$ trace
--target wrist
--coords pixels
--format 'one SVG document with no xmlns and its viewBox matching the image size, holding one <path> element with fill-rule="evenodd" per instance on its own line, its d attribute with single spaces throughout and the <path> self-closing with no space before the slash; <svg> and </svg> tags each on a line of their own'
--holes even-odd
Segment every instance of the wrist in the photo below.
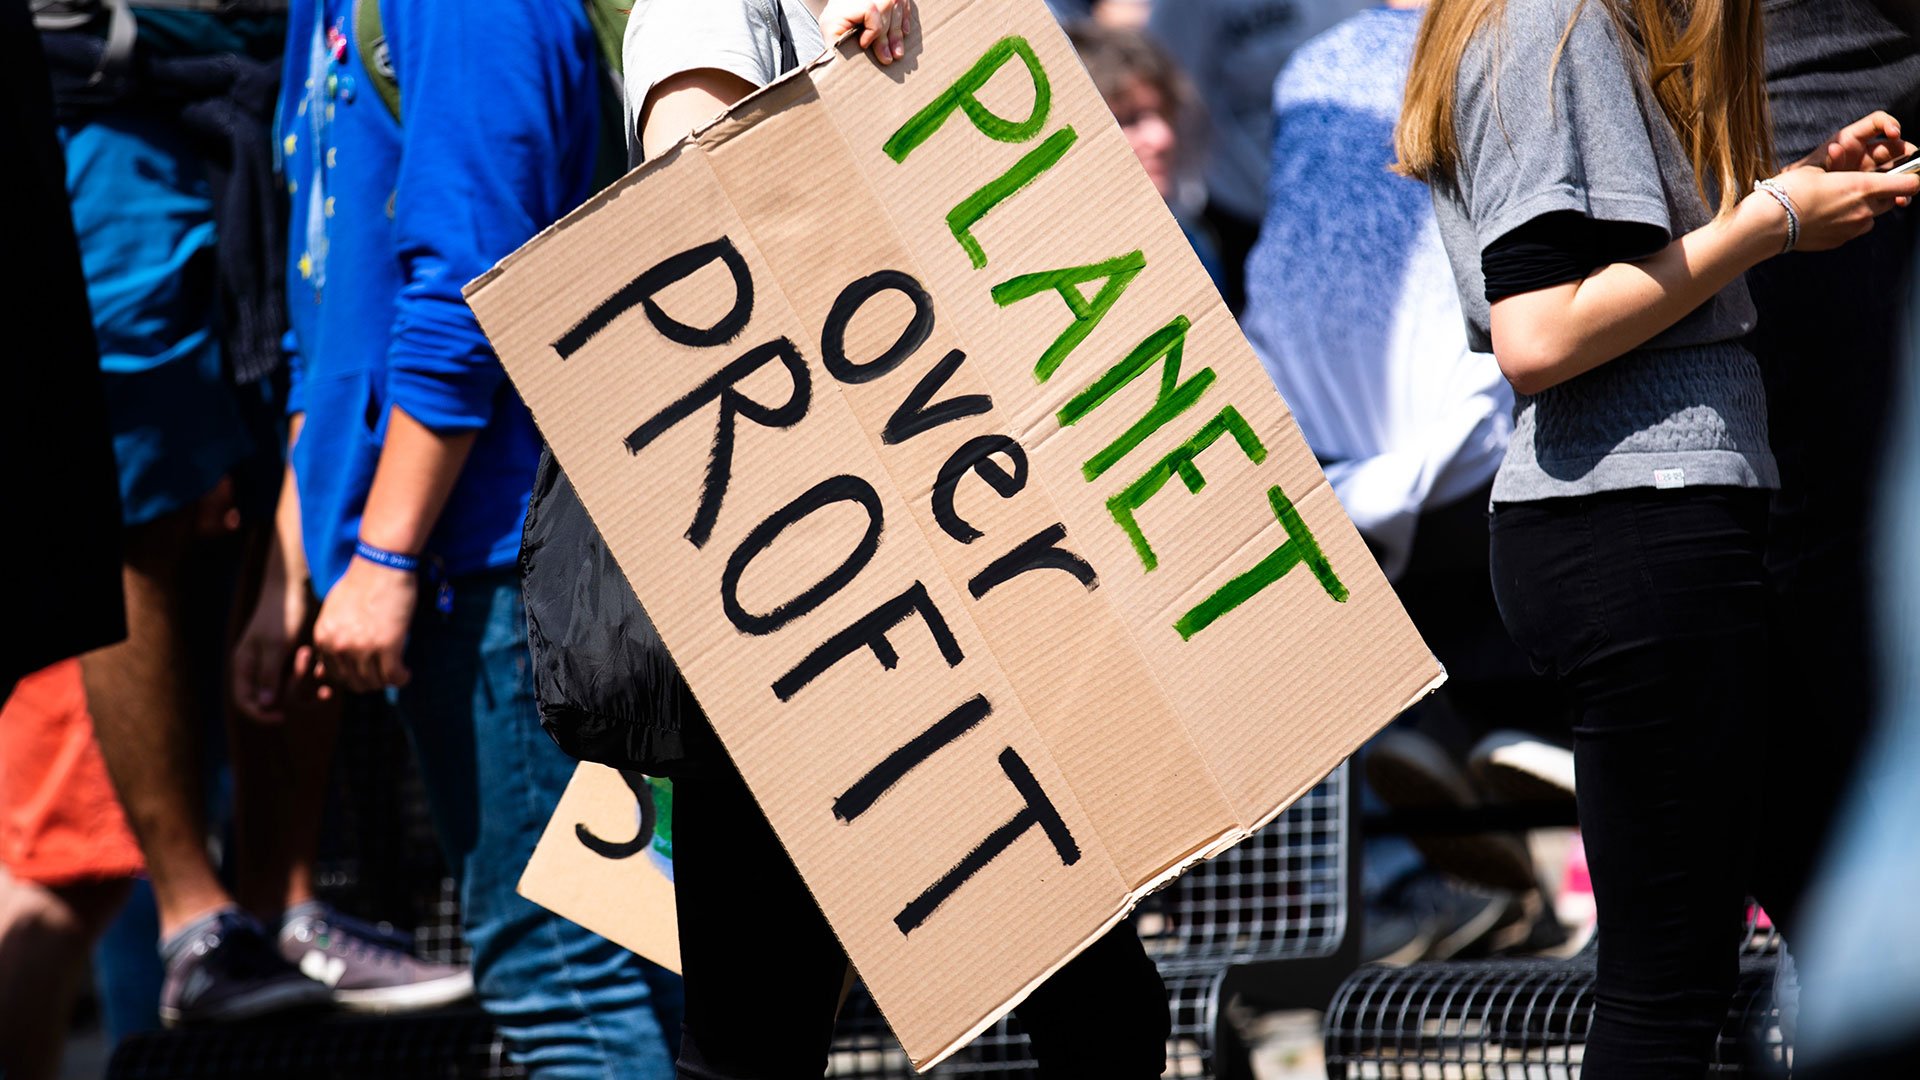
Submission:
<svg viewBox="0 0 1920 1080">
<path fill-rule="evenodd" d="M 1732 221 L 1739 233 L 1741 253 L 1749 268 L 1786 251 L 1789 237 L 1796 233 L 1786 206 L 1776 197 L 1767 191 L 1756 188 L 1741 199 Z"/>
<path fill-rule="evenodd" d="M 356 560 L 409 575 L 417 574 L 422 568 L 422 558 L 415 554 L 381 547 L 363 539 L 357 539 L 355 546 L 354 556 Z"/>
</svg>

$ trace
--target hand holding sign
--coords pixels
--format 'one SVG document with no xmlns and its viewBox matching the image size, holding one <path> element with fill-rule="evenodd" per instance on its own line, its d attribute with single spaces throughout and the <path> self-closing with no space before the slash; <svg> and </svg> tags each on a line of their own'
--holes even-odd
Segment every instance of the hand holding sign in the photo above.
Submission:
<svg viewBox="0 0 1920 1080">
<path fill-rule="evenodd" d="M 904 39 L 912 30 L 912 0 L 829 0 L 820 17 L 823 35 L 828 42 L 835 42 L 843 35 L 857 28 L 861 30 L 858 43 L 862 49 L 871 49 L 879 63 L 889 64 L 901 56 Z"/>
</svg>

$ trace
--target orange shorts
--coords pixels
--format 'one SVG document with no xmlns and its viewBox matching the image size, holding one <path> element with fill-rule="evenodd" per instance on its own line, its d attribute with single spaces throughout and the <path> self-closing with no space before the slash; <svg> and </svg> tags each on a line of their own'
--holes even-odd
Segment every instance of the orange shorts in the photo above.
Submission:
<svg viewBox="0 0 1920 1080">
<path fill-rule="evenodd" d="M 86 706 L 78 661 L 66 660 L 21 679 L 0 713 L 0 861 L 14 877 L 50 886 L 131 876 L 143 869 L 143 861 L 108 778 Z"/>
</svg>

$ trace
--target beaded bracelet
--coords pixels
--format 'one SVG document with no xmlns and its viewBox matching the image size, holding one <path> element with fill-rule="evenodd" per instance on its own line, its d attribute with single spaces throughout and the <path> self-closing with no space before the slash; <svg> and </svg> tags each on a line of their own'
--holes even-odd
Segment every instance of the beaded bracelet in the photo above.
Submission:
<svg viewBox="0 0 1920 1080">
<path fill-rule="evenodd" d="M 1766 192 L 1780 204 L 1787 214 L 1788 234 L 1782 254 L 1795 250 L 1800 230 L 1800 223 L 1796 207 L 1784 187 L 1772 179 L 1761 179 L 1755 182 L 1755 190 Z"/>
<path fill-rule="evenodd" d="M 356 540 L 355 555 L 379 565 L 407 573 L 418 572 L 420 565 L 419 557 L 384 550 L 373 546 L 362 540 Z"/>
</svg>

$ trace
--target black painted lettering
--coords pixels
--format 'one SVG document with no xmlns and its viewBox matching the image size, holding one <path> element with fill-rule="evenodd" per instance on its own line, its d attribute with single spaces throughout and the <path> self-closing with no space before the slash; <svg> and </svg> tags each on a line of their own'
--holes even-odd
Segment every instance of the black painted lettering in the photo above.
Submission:
<svg viewBox="0 0 1920 1080">
<path fill-rule="evenodd" d="M 620 860 L 628 858 L 644 850 L 650 845 L 652 838 L 650 829 L 640 829 L 632 840 L 621 842 L 608 841 L 598 837 L 583 823 L 575 823 L 575 835 L 581 844 L 600 857 L 611 860 Z"/>
<path fill-rule="evenodd" d="M 905 273 L 890 270 L 879 272 L 854 282 L 843 290 L 831 308 L 822 335 L 822 360 L 828 371 L 841 383 L 864 384 L 888 374 L 916 351 L 931 335 L 934 324 L 934 311 L 931 297 L 915 279 Z M 893 345 L 874 360 L 858 363 L 849 360 L 845 351 L 845 335 L 850 322 L 867 301 L 884 291 L 897 291 L 908 297 L 914 308 L 914 314 Z"/>
<path fill-rule="evenodd" d="M 989 565 L 969 581 L 969 592 L 976 599 L 982 599 L 995 588 L 1027 572 L 1048 569 L 1064 571 L 1072 575 L 1090 592 L 1098 587 L 1097 573 L 1092 566 L 1076 554 L 1056 546 L 1067 538 L 1067 530 L 1063 523 L 1057 523 L 1022 543 Z"/>
<path fill-rule="evenodd" d="M 903 908 L 894 921 L 904 935 L 923 925 L 930 916 L 967 881 L 1013 844 L 1019 837 L 1037 826 L 1043 830 L 1064 865 L 1073 866 L 1082 855 L 1063 819 L 1017 752 L 1009 747 L 998 757 L 1001 767 L 1026 804 L 1006 825 L 997 829 L 936 883 Z"/>
<path fill-rule="evenodd" d="M 883 513 L 878 494 L 867 480 L 851 475 L 838 475 L 821 482 L 782 507 L 748 534 L 728 559 L 721 582 L 721 597 L 724 611 L 738 630 L 753 635 L 768 635 L 816 609 L 851 582 L 876 554 L 882 533 Z M 868 527 L 859 544 L 835 569 L 792 599 L 761 615 L 746 611 L 738 599 L 739 582 L 752 561 L 772 545 L 785 530 L 819 510 L 840 502 L 855 502 L 868 512 Z"/>
<path fill-rule="evenodd" d="M 972 729 L 991 713 L 991 704 L 983 695 L 976 695 L 960 705 L 919 735 L 891 754 L 834 801 L 833 810 L 835 817 L 849 824 L 867 811 L 876 801 L 914 769 Z"/>
<path fill-rule="evenodd" d="M 620 316 L 637 305 L 642 307 L 656 330 L 671 341 L 691 347 L 711 347 L 725 344 L 737 337 L 750 320 L 754 300 L 753 283 L 746 262 L 727 236 L 670 257 L 644 272 L 592 310 L 553 344 L 562 360 L 569 358 Z M 701 328 L 688 325 L 666 314 L 654 299 L 661 290 L 688 277 L 715 261 L 723 262 L 731 274 L 735 290 L 735 301 L 727 314 L 710 327 Z"/>
<path fill-rule="evenodd" d="M 575 823 L 576 840 L 600 857 L 612 860 L 622 860 L 646 850 L 651 844 L 656 824 L 656 811 L 651 789 L 644 775 L 625 769 L 621 770 L 623 780 L 636 797 L 638 822 L 635 836 L 631 841 L 615 842 L 602 839 L 589 830 L 585 823 Z"/>
<path fill-rule="evenodd" d="M 934 428 L 968 417 L 988 413 L 992 407 L 991 397 L 983 394 L 962 395 L 935 403 L 932 399 L 946 384 L 966 359 L 965 354 L 957 349 L 951 351 L 924 376 L 890 417 L 882 432 L 882 443 L 894 446 Z"/>
<path fill-rule="evenodd" d="M 898 653 L 886 635 L 916 612 L 921 615 L 950 668 L 962 662 L 964 655 L 948 624 L 932 601 L 924 582 L 917 582 L 905 592 L 884 603 L 840 633 L 835 634 L 774 683 L 772 689 L 780 701 L 788 701 L 802 688 L 837 663 L 862 648 L 870 650 L 884 669 L 893 670 L 898 664 Z"/>
<path fill-rule="evenodd" d="M 958 483 L 968 471 L 974 472 L 1003 498 L 1009 498 L 1024 488 L 1028 475 L 1028 462 L 1024 449 L 1011 437 L 1001 434 L 978 436 L 964 444 L 940 468 L 931 495 L 932 509 L 937 522 L 948 535 L 962 543 L 971 543 L 985 534 L 959 516 L 953 506 Z M 1003 454 L 1012 462 L 1013 471 L 1010 475 L 991 455 Z"/>
<path fill-rule="evenodd" d="M 744 418 L 761 426 L 777 429 L 790 428 L 804 418 L 810 405 L 811 378 L 807 367 L 792 342 L 783 337 L 751 350 L 634 430 L 624 441 L 630 453 L 637 454 L 663 433 L 717 399 L 721 407 L 700 502 L 693 522 L 685 535 L 697 547 L 703 547 L 712 534 L 730 480 L 736 418 Z M 792 381 L 793 390 L 785 403 L 773 407 L 752 399 L 738 389 L 736 385 L 777 358 L 785 365 Z"/>
</svg>

